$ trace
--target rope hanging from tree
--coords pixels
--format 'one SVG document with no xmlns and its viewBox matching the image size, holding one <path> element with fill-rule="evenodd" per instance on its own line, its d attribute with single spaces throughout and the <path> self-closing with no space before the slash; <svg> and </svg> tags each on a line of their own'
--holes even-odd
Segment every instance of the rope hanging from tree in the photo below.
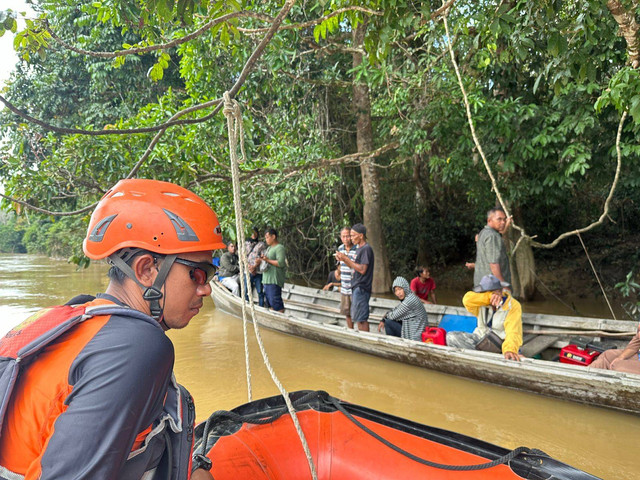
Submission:
<svg viewBox="0 0 640 480">
<path fill-rule="evenodd" d="M 239 172 L 237 151 L 239 142 L 242 159 L 245 158 L 244 150 L 242 120 L 241 110 L 237 101 L 231 97 L 228 91 L 223 94 L 224 104 L 223 112 L 227 120 L 234 201 L 235 219 L 238 242 L 239 262 L 240 268 L 242 308 L 245 354 L 248 388 L 248 397 L 251 402 L 251 380 L 248 343 L 246 305 L 249 304 L 253 326 L 258 345 L 265 365 L 271 377 L 281 394 L 286 404 L 301 442 L 308 461 L 312 479 L 317 480 L 317 473 L 310 450 L 303 431 L 288 394 L 278 378 L 270 363 L 260 334 L 253 301 L 246 302 L 247 288 L 249 284 L 249 276 L 245 248 L 242 207 L 240 191 Z"/>
</svg>

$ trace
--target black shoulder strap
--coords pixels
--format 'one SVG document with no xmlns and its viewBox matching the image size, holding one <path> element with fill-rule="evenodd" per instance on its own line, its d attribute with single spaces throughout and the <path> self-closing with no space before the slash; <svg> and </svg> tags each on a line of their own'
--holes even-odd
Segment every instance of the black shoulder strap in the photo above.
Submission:
<svg viewBox="0 0 640 480">
<path fill-rule="evenodd" d="M 64 304 L 64 305 L 71 306 L 76 305 L 80 305 L 93 301 L 96 297 L 91 295 L 85 294 L 81 294 L 74 297 Z"/>
</svg>

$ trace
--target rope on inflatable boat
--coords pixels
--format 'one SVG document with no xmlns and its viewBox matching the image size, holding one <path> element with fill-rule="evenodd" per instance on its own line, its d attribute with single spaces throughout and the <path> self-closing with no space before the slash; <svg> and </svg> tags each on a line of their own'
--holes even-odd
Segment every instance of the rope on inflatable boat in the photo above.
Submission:
<svg viewBox="0 0 640 480">
<path fill-rule="evenodd" d="M 256 339 L 266 367 L 285 402 L 294 424 L 299 437 L 308 462 L 312 479 L 317 480 L 317 471 L 307 442 L 288 394 L 278 378 L 270 363 L 260 334 L 253 301 L 245 302 L 249 279 L 246 255 L 244 249 L 244 237 L 243 218 L 241 205 L 237 148 L 239 142 L 242 155 L 244 159 L 244 145 L 242 131 L 242 117 L 239 103 L 226 91 L 223 96 L 224 100 L 224 114 L 227 120 L 234 201 L 236 229 L 238 235 L 240 267 L 242 309 L 246 364 L 249 399 L 251 399 L 251 391 L 248 342 L 246 328 L 247 319 L 246 308 L 246 303 L 249 303 Z M 288 0 L 283 10 L 287 12 L 292 7 L 296 0 Z M 206 447 L 206 436 L 203 436 L 203 454 Z M 205 433 L 208 433 L 207 425 L 205 425 Z"/>
<path fill-rule="evenodd" d="M 430 467 L 444 470 L 461 471 L 469 471 L 487 469 L 492 468 L 501 464 L 506 464 L 514 458 L 522 453 L 529 453 L 547 456 L 543 451 L 526 447 L 518 447 L 507 454 L 492 461 L 484 464 L 464 465 L 449 465 L 432 462 L 417 456 L 393 444 L 376 433 L 363 424 L 350 414 L 340 403 L 336 398 L 329 397 L 329 402 L 333 404 L 337 410 L 343 414 L 358 427 L 385 445 L 397 452 L 417 462 Z"/>
<path fill-rule="evenodd" d="M 412 460 L 427 466 L 443 470 L 460 471 L 470 471 L 488 469 L 503 464 L 507 464 L 521 453 L 526 453 L 548 457 L 543 451 L 522 446 L 512 450 L 507 454 L 487 463 L 468 465 L 451 465 L 432 462 L 417 456 L 399 447 L 385 439 L 364 425 L 346 410 L 339 400 L 323 392 L 313 391 L 293 401 L 293 406 L 302 406 L 310 400 L 320 399 L 330 404 L 358 427 L 388 447 Z M 207 452 L 207 441 L 211 431 L 211 424 L 226 419 L 239 424 L 246 423 L 260 425 L 272 423 L 283 415 L 287 413 L 287 407 L 276 410 L 271 416 L 266 416 L 262 413 L 254 415 L 242 415 L 232 411 L 220 410 L 213 413 L 206 421 L 202 436 L 202 444 L 198 446 L 197 451 Z"/>
</svg>

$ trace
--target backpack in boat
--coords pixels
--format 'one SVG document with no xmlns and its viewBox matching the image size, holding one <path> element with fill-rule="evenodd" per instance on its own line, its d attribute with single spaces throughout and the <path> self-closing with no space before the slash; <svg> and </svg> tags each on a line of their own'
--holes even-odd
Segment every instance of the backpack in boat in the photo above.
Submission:
<svg viewBox="0 0 640 480">
<path fill-rule="evenodd" d="M 494 353 L 501 353 L 503 340 L 494 332 L 491 329 L 487 334 L 483 336 L 479 342 L 476 345 L 475 349 L 477 350 Z"/>
<path fill-rule="evenodd" d="M 67 304 L 44 309 L 34 314 L 8 332 L 0 341 L 0 431 L 15 386 L 21 370 L 37 357 L 43 349 L 80 323 L 98 315 L 119 315 L 133 317 L 148 318 L 145 314 L 132 309 L 116 305 L 110 302 L 106 304 L 95 305 L 87 304 L 95 297 L 84 296 L 74 298 Z M 84 300 L 82 304 L 70 304 L 80 298 Z"/>
</svg>

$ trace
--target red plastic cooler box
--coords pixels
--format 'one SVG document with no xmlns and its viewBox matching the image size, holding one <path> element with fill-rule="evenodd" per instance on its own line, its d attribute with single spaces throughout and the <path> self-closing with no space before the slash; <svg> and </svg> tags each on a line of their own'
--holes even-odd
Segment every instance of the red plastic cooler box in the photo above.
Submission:
<svg viewBox="0 0 640 480">
<path fill-rule="evenodd" d="M 602 352 L 590 349 L 582 349 L 576 345 L 570 344 L 561 349 L 559 361 L 562 363 L 586 366 L 591 364 L 598 356 Z"/>
<path fill-rule="evenodd" d="M 422 341 L 426 343 L 432 343 L 440 345 L 446 345 L 446 332 L 443 328 L 435 327 L 427 327 L 422 333 Z"/>
</svg>

